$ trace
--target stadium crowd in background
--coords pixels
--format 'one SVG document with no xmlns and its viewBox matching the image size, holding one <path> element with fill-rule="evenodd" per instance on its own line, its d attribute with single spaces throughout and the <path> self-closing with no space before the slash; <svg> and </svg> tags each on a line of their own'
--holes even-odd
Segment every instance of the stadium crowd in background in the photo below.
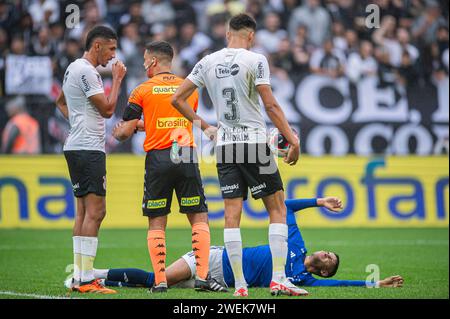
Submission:
<svg viewBox="0 0 450 319">
<path fill-rule="evenodd" d="M 256 45 L 253 50 L 268 57 L 272 74 L 280 78 L 299 77 L 312 72 L 335 78 L 346 76 L 354 83 L 366 75 L 377 74 L 381 85 L 391 85 L 398 82 L 407 87 L 413 82 L 423 85 L 448 75 L 449 61 L 448 0 L 233 0 L 150 0 L 136 1 L 114 0 L 62 0 L 0 0 L 0 107 L 0 135 L 5 128 L 9 118 L 3 106 L 14 96 L 9 94 L 5 79 L 8 56 L 41 56 L 50 58 L 53 76 L 49 95 L 26 95 L 26 105 L 29 112 L 40 123 L 42 153 L 60 153 L 67 133 L 68 124 L 55 108 L 54 100 L 59 93 L 64 71 L 71 62 L 82 56 L 84 39 L 88 31 L 97 24 L 105 24 L 115 29 L 119 35 L 119 48 L 117 56 L 127 65 L 126 91 L 122 92 L 116 111 L 119 115 L 108 122 L 112 128 L 126 105 L 127 96 L 136 85 L 146 79 L 142 66 L 145 43 L 152 40 L 166 40 L 173 46 L 176 54 L 173 62 L 173 71 L 184 78 L 202 57 L 226 46 L 225 37 L 227 20 L 233 15 L 243 12 L 251 14 L 257 21 Z M 366 6 L 373 3 L 379 6 L 381 14 L 380 28 L 366 28 Z M 107 140 L 107 152 L 132 151 L 132 143 L 118 144 L 112 137 Z M 68 28 L 67 23 L 71 18 L 71 3 L 79 7 L 81 15 L 80 24 L 75 28 Z M 106 78 L 110 73 L 110 66 L 98 69 Z M 111 82 L 105 81 L 105 89 L 111 86 Z M 19 71 L 26 77 L 27 69 Z"/>
</svg>

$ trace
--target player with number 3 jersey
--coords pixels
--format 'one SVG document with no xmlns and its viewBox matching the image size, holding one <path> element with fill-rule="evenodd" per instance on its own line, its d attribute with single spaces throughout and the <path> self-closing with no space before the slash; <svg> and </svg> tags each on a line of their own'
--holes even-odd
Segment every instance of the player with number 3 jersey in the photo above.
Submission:
<svg viewBox="0 0 450 319">
<path fill-rule="evenodd" d="M 285 274 L 288 228 L 286 224 L 286 207 L 284 203 L 284 191 L 282 181 L 272 153 L 267 144 L 266 127 L 259 103 L 259 96 L 263 101 L 266 112 L 274 124 L 291 145 L 284 162 L 295 166 L 299 156 L 299 141 L 290 127 L 280 106 L 273 96 L 270 85 L 270 72 L 267 59 L 262 55 L 249 51 L 254 41 L 256 26 L 254 19 L 244 13 L 230 19 L 227 35 L 228 46 L 200 60 L 190 74 L 173 96 L 172 103 L 187 119 L 199 124 L 204 132 L 212 138 L 218 138 L 216 151 L 218 176 L 225 205 L 225 219 L 224 242 L 233 272 L 235 281 L 235 296 L 248 296 L 248 291 L 242 268 L 242 243 L 240 229 L 240 220 L 243 203 L 247 198 L 249 188 L 254 199 L 262 199 L 270 216 L 269 237 L 269 244 L 272 256 L 273 268 L 270 290 L 272 295 L 299 295 L 303 293 L 287 279 Z M 186 100 L 197 87 L 206 87 L 217 113 L 218 128 L 209 125 L 188 106 Z"/>
</svg>

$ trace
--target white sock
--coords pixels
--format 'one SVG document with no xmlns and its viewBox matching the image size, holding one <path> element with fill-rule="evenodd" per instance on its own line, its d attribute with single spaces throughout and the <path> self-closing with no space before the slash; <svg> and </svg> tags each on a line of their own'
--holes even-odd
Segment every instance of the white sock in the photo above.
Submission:
<svg viewBox="0 0 450 319">
<path fill-rule="evenodd" d="M 240 228 L 225 228 L 224 231 L 224 242 L 230 262 L 234 276 L 235 282 L 235 287 L 238 288 L 243 287 L 247 287 L 246 281 L 244 277 L 242 263 L 242 241 L 241 237 Z"/>
<path fill-rule="evenodd" d="M 107 279 L 107 274 L 108 276 L 109 269 L 95 269 L 94 267 L 94 275 L 95 279 Z"/>
<path fill-rule="evenodd" d="M 98 243 L 97 237 L 81 237 L 81 257 L 82 261 L 81 278 L 81 282 L 87 282 L 91 281 L 95 279 L 94 274 L 94 270 L 93 266 L 96 254 Z"/>
<path fill-rule="evenodd" d="M 272 280 L 279 281 L 283 281 L 286 277 L 285 272 L 285 268 L 288 250 L 287 242 L 288 234 L 288 226 L 285 224 L 278 223 L 274 223 L 269 225 L 269 244 L 272 256 L 273 269 Z"/>
<path fill-rule="evenodd" d="M 76 284 L 79 284 L 81 280 L 81 237 L 79 236 L 73 236 L 73 244 L 74 264 L 74 272 L 73 277 Z"/>
</svg>

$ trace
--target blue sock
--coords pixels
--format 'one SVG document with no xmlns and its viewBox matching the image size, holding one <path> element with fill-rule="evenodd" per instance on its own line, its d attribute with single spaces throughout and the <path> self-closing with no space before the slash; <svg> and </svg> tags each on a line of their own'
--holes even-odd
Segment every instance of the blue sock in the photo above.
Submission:
<svg viewBox="0 0 450 319">
<path fill-rule="evenodd" d="M 153 272 L 149 272 L 148 278 L 147 279 L 145 288 L 146 287 L 150 288 L 154 285 L 154 281 L 155 277 Z"/>
<path fill-rule="evenodd" d="M 145 271 L 140 269 L 128 268 L 123 269 L 109 269 L 107 277 L 107 281 L 118 282 L 122 283 L 122 287 L 138 287 L 136 286 L 145 287 L 152 287 L 154 279 L 154 274 Z"/>
<path fill-rule="evenodd" d="M 118 281 L 115 281 L 105 280 L 105 286 L 114 287 L 122 287 L 122 282 Z"/>
</svg>

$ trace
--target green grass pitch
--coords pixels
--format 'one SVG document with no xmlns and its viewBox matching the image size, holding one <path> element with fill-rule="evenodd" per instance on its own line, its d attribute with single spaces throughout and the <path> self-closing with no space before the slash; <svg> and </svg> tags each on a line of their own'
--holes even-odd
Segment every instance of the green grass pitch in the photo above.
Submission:
<svg viewBox="0 0 450 319">
<path fill-rule="evenodd" d="M 366 265 L 375 264 L 380 267 L 381 277 L 398 274 L 404 277 L 405 283 L 403 288 L 387 289 L 307 287 L 310 296 L 297 298 L 315 299 L 346 298 L 388 299 L 407 298 L 449 298 L 449 236 L 448 229 L 304 229 L 302 232 L 309 252 L 323 249 L 337 252 L 341 259 L 340 269 L 334 278 L 339 279 L 366 280 Z M 68 274 L 65 267 L 72 262 L 72 242 L 70 230 L 0 230 L 0 298 L 28 298 L 48 296 L 56 297 L 99 298 L 162 298 L 148 293 L 147 289 L 120 288 L 117 295 L 108 296 L 68 294 L 62 283 Z M 149 269 L 150 265 L 146 244 L 146 229 L 135 230 L 101 230 L 99 241 L 99 249 L 95 264 L 96 268 L 129 267 Z M 172 262 L 190 249 L 190 229 L 167 229 L 168 263 Z M 233 298 L 230 293 L 198 293 L 189 289 L 171 289 L 163 298 L 178 299 L 201 298 L 213 298 L 226 299 Z M 242 229 L 242 235 L 245 246 L 266 244 L 267 240 L 267 229 Z M 271 299 L 268 288 L 250 288 L 250 298 Z M 223 237 L 221 229 L 211 229 L 212 244 L 221 246 Z"/>
</svg>

